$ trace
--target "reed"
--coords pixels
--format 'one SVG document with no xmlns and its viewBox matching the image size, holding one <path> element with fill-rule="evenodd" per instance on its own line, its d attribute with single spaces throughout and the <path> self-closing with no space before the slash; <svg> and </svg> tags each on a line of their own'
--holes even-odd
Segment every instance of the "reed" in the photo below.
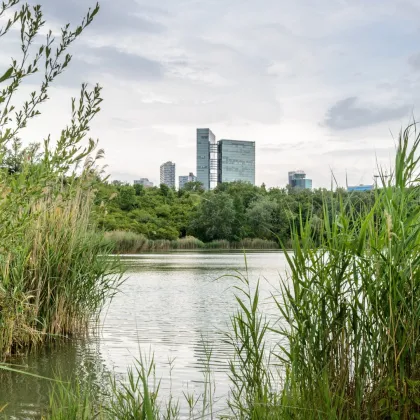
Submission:
<svg viewBox="0 0 420 420">
<path fill-rule="evenodd" d="M 394 169 L 391 178 L 385 177 L 380 167 L 381 183 L 375 194 L 375 201 L 372 208 L 355 208 L 351 201 L 340 195 L 330 203 L 324 202 L 324 215 L 321 225 L 320 243 L 315 243 L 312 220 L 301 220 L 294 230 L 292 253 L 286 253 L 290 268 L 290 277 L 282 282 L 282 299 L 278 301 L 278 309 L 288 325 L 279 332 L 288 341 L 278 357 L 286 366 L 287 380 L 283 394 L 284 414 L 287 418 L 394 418 L 407 419 L 420 410 L 420 359 L 419 355 L 420 323 L 420 209 L 418 205 L 420 190 L 418 172 L 420 136 L 415 125 L 411 125 L 400 134 Z"/>
<path fill-rule="evenodd" d="M 272 250 L 279 249 L 280 247 L 279 243 L 271 240 L 262 239 L 258 238 L 246 238 L 238 242 L 231 243 L 231 248 L 239 249 L 254 250 L 262 249 L 265 250 Z"/>
<path fill-rule="evenodd" d="M 184 393 L 185 402 L 188 409 L 188 415 L 186 411 L 181 417 L 181 406 L 180 401 L 172 396 L 172 389 L 169 389 L 169 398 L 164 402 L 160 400 L 160 381 L 156 379 L 154 356 L 150 355 L 145 357 L 141 354 L 135 361 L 133 368 L 129 368 L 125 379 L 118 379 L 114 374 L 110 374 L 102 387 L 103 392 L 99 393 L 97 388 L 88 383 L 82 386 L 76 382 L 71 383 L 59 381 L 52 382 L 49 407 L 43 418 L 51 420 L 62 420 L 67 419 L 82 420 L 95 418 L 101 420 L 125 420 L 130 419 L 137 420 L 153 420 L 157 419 L 174 420 L 182 418 L 195 419 L 214 418 L 213 406 L 214 386 L 210 369 L 211 350 L 208 343 L 202 342 L 206 358 L 203 374 L 204 391 L 200 395 Z"/>
<path fill-rule="evenodd" d="M 279 244 L 273 241 L 255 238 L 249 238 L 236 242 L 230 242 L 226 240 L 219 240 L 205 243 L 192 236 L 189 236 L 170 241 L 168 240 L 152 240 L 148 239 L 142 234 L 138 234 L 133 232 L 117 231 L 105 232 L 105 237 L 112 251 L 117 254 L 135 254 L 145 252 L 161 251 L 180 250 L 196 250 L 200 249 L 241 250 L 245 249 L 252 250 L 256 250 L 260 249 L 269 250 L 279 249 Z"/>
<path fill-rule="evenodd" d="M 22 235 L 12 238 L 8 245 L 7 250 L 0 258 L 0 356 L 14 353 L 53 337 L 78 333 L 86 331 L 89 322 L 98 315 L 106 299 L 113 296 L 120 280 L 118 261 L 100 256 L 108 253 L 109 249 L 102 236 L 97 234 L 96 229 L 91 220 L 94 192 L 93 188 L 86 188 L 81 180 L 60 188 L 60 194 L 51 188 L 38 199 L 33 202 L 30 209 L 31 216 Z"/>
<path fill-rule="evenodd" d="M 172 245 L 174 249 L 181 249 L 188 250 L 201 249 L 205 248 L 205 244 L 203 242 L 196 238 L 192 236 L 186 236 L 188 237 L 178 239 L 174 241 L 172 241 Z"/>
<path fill-rule="evenodd" d="M 109 245 L 114 253 L 138 253 L 143 252 L 149 250 L 149 242 L 147 238 L 143 235 L 132 232 L 118 231 L 114 231 L 110 232 L 105 232 L 105 239 L 108 241 Z"/>
</svg>

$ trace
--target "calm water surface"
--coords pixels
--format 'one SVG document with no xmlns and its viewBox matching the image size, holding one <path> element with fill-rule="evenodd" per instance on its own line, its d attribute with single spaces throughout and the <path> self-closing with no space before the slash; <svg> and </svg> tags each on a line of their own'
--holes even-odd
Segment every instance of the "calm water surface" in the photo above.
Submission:
<svg viewBox="0 0 420 420">
<path fill-rule="evenodd" d="M 222 253 L 178 252 L 162 254 L 148 254 L 124 258 L 127 268 L 127 279 L 118 294 L 104 313 L 99 331 L 82 340 L 71 340 L 23 358 L 15 359 L 13 363 L 24 366 L 26 371 L 48 377 L 59 375 L 66 379 L 76 376 L 82 381 L 89 381 L 100 388 L 108 374 L 112 372 L 123 378 L 127 370 L 141 354 L 146 355 L 153 351 L 156 365 L 156 378 L 161 380 L 161 394 L 163 399 L 170 393 L 177 397 L 182 397 L 182 392 L 194 393 L 199 396 L 203 389 L 203 368 L 206 355 L 203 346 L 203 340 L 212 348 L 210 364 L 215 385 L 216 408 L 222 407 L 229 391 L 227 371 L 231 350 L 223 341 L 223 333 L 229 330 L 229 319 L 237 307 L 232 286 L 238 284 L 238 280 L 232 277 L 221 277 L 227 274 L 235 274 L 235 269 L 245 273 L 245 262 L 243 253 Z M 7 402 L 6 418 L 39 418 L 48 401 L 49 381 L 11 373 L 0 373 L 0 407 Z M 278 287 L 279 275 L 284 273 L 286 263 L 283 254 L 279 252 L 247 253 L 248 276 L 253 284 L 260 278 L 262 287 L 262 306 L 274 323 L 277 315 L 267 297 Z"/>
</svg>

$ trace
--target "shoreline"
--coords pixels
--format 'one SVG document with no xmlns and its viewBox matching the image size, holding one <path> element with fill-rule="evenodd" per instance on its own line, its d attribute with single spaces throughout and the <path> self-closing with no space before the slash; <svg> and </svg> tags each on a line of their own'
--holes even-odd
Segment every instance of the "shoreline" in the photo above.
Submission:
<svg viewBox="0 0 420 420">
<path fill-rule="evenodd" d="M 231 249 L 219 248 L 217 249 L 183 249 L 157 250 L 145 251 L 133 253 L 128 252 L 120 253 L 113 253 L 108 255 L 113 256 L 117 256 L 121 257 L 128 256 L 132 256 L 150 254 L 161 254 L 184 253 L 236 253 L 240 254 L 244 253 L 283 253 L 283 250 L 278 248 L 274 249 Z"/>
</svg>

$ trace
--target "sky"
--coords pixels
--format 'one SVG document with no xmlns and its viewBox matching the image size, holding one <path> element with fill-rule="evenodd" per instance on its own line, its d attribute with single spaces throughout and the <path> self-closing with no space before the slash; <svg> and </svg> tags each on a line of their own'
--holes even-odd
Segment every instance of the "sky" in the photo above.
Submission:
<svg viewBox="0 0 420 420">
<path fill-rule="evenodd" d="M 91 134 L 105 151 L 105 163 L 111 178 L 130 182 L 143 176 L 159 183 L 159 165 L 168 160 L 175 162 L 177 176 L 195 172 L 196 127 L 211 128 L 216 138 L 256 141 L 256 183 L 271 186 L 286 186 L 288 170 L 304 169 L 315 187 L 330 187 L 332 172 L 340 185 L 350 184 L 373 183 L 376 165 L 389 167 L 392 163 L 398 132 L 416 116 L 420 105 L 420 22 L 420 1 L 413 0 L 206 0 L 102 0 L 100 11 L 92 24 L 71 48 L 73 59 L 66 73 L 56 80 L 49 102 L 41 108 L 42 115 L 24 132 L 23 141 L 40 141 L 50 133 L 54 139 L 70 119 L 70 97 L 77 96 L 81 83 L 100 84 L 103 88 L 103 109 L 91 125 Z M 47 27 L 56 32 L 67 22 L 76 25 L 94 2 L 87 0 L 37 0 L 43 9 Z M 1 39 L 1 64 L 19 55 L 17 31 Z"/>
</svg>

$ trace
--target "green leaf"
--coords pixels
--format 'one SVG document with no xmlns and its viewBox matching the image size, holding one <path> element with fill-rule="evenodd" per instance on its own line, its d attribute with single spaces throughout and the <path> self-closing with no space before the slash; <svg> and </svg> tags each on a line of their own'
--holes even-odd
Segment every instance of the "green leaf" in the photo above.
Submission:
<svg viewBox="0 0 420 420">
<path fill-rule="evenodd" d="M 10 67 L 3 75 L 0 79 L 0 83 L 1 83 L 10 78 L 13 72 L 13 67 Z"/>
</svg>

